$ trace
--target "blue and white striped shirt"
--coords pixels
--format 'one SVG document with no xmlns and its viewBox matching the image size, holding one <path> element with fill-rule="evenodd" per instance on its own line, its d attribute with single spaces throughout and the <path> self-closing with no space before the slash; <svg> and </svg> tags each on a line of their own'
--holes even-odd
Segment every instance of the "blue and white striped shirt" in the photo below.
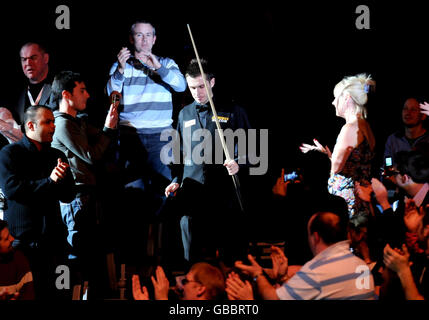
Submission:
<svg viewBox="0 0 429 320">
<path fill-rule="evenodd" d="M 361 259 L 350 252 L 349 241 L 341 241 L 325 249 L 304 265 L 291 279 L 276 290 L 279 299 L 284 300 L 370 300 L 375 299 L 374 284 L 372 275 L 366 263 Z"/>
<path fill-rule="evenodd" d="M 119 124 L 136 128 L 140 133 L 159 133 L 164 129 L 170 127 L 172 123 L 172 91 L 181 92 L 186 90 L 187 85 L 184 77 L 174 60 L 167 58 L 158 58 L 162 66 L 154 74 L 150 75 L 147 70 L 139 70 L 127 63 L 124 70 L 124 75 L 117 70 L 118 62 L 114 63 L 110 71 L 110 78 L 107 84 L 107 93 L 110 95 L 112 91 L 117 91 L 122 93 L 122 103 L 124 107 L 119 116 Z"/>
</svg>

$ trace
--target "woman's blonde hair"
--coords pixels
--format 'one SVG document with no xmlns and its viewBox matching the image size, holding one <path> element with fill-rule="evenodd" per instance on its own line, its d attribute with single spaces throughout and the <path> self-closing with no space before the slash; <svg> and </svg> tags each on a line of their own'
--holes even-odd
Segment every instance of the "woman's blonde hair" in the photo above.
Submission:
<svg viewBox="0 0 429 320">
<path fill-rule="evenodd" d="M 363 73 L 355 76 L 349 76 L 345 77 L 342 81 L 337 84 L 334 89 L 334 96 L 337 97 L 344 93 L 349 94 L 353 100 L 356 106 L 356 114 L 360 114 L 363 118 L 367 118 L 367 111 L 365 105 L 367 103 L 368 97 L 367 93 L 369 92 L 370 86 L 375 86 L 375 81 L 371 80 L 371 76 Z"/>
</svg>

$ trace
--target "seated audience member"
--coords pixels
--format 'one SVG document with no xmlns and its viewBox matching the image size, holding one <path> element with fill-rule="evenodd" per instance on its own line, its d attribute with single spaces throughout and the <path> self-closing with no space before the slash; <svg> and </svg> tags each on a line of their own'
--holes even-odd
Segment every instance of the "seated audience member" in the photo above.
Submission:
<svg viewBox="0 0 429 320">
<path fill-rule="evenodd" d="M 373 262 L 368 245 L 368 231 L 371 217 L 367 216 L 358 216 L 350 218 L 349 229 L 349 238 L 351 242 L 351 247 L 356 255 L 362 259 L 368 264 L 372 264 Z"/>
<path fill-rule="evenodd" d="M 206 262 L 199 262 L 192 265 L 192 266 L 187 274 L 177 280 L 177 287 L 181 300 L 222 300 L 225 296 L 225 280 L 223 274 L 220 269 Z M 169 282 L 162 267 L 158 266 L 156 270 L 156 278 L 152 276 L 151 279 L 154 289 L 155 300 L 168 300 L 169 292 Z M 135 300 L 149 300 L 149 294 L 147 289 L 145 286 L 141 287 L 139 277 L 138 275 L 133 275 L 132 279 L 133 287 L 133 296 Z"/>
<path fill-rule="evenodd" d="M 406 254 L 402 244 L 406 243 L 411 255 L 410 260 L 414 262 L 411 269 L 415 270 L 416 279 L 420 279 L 421 271 L 425 267 L 426 255 L 421 257 L 424 251 L 418 246 L 423 236 L 421 233 L 423 229 L 421 222 L 424 215 L 421 213 L 427 205 L 429 200 L 428 186 L 429 174 L 429 159 L 418 151 L 401 151 L 395 156 L 396 160 L 396 165 L 394 169 L 393 181 L 405 195 L 404 200 L 400 200 L 396 210 L 394 211 L 388 200 L 388 193 L 385 186 L 378 180 L 373 178 L 371 182 L 371 188 L 370 192 L 373 192 L 376 200 L 380 205 L 383 211 L 381 215 L 376 209 L 374 219 L 375 230 L 371 234 L 376 238 L 375 243 L 378 258 L 379 262 L 386 260 L 386 254 L 390 257 L 400 253 Z M 400 284 L 396 277 L 388 270 L 384 270 L 383 275 L 384 280 L 381 288 L 380 299 L 401 299 L 400 288 Z M 369 192 L 361 190 L 367 194 L 365 197 L 369 198 Z M 412 214 L 415 212 L 420 212 L 420 214 Z"/>
<path fill-rule="evenodd" d="M 412 199 L 418 208 L 426 206 L 429 202 L 429 185 L 427 182 L 429 179 L 429 159 L 424 155 L 417 151 L 402 151 L 395 154 L 396 164 L 394 171 L 393 181 L 405 195 L 406 198 Z M 384 213 L 376 215 L 377 224 L 377 228 L 381 235 L 387 241 L 391 240 L 390 246 L 395 246 L 400 249 L 402 243 L 404 242 L 406 234 L 406 219 L 404 222 L 404 211 L 406 202 L 401 200 L 398 205 L 395 212 L 388 200 L 388 192 L 382 183 L 374 177 L 371 181 L 371 189 L 374 193 L 376 201 L 379 203 Z"/>
<path fill-rule="evenodd" d="M 421 252 L 416 252 L 421 254 L 423 259 L 420 259 L 419 263 L 410 264 L 410 253 L 407 245 L 403 244 L 401 249 L 395 248 L 391 248 L 388 243 L 384 249 L 383 262 L 387 268 L 396 273 L 400 280 L 406 300 L 425 300 L 429 292 L 429 276 L 427 276 L 429 249 L 429 222 L 428 207 L 419 209 L 410 201 L 407 203 L 406 213 L 404 219 L 408 219 L 407 226 L 412 226 L 412 231 L 416 232 L 419 245 L 418 249 L 423 248 Z M 415 247 L 410 250 L 419 251 Z"/>
<path fill-rule="evenodd" d="M 239 269 L 251 275 L 256 283 L 258 292 L 264 300 L 279 300 L 346 299 L 375 299 L 373 278 L 365 262 L 350 252 L 349 242 L 347 238 L 347 219 L 337 214 L 330 212 L 318 212 L 311 217 L 308 223 L 308 239 L 314 258 L 308 262 L 293 276 L 277 289 L 271 285 L 261 267 L 251 255 L 247 256 L 251 265 L 244 265 L 240 260 L 234 265 Z"/>
<path fill-rule="evenodd" d="M 22 253 L 13 249 L 12 245 L 14 238 L 9 232 L 6 221 L 0 219 L 0 300 L 4 299 L 13 300 L 30 300 L 34 299 L 34 289 L 32 273 L 30 269 L 28 261 Z"/>
</svg>

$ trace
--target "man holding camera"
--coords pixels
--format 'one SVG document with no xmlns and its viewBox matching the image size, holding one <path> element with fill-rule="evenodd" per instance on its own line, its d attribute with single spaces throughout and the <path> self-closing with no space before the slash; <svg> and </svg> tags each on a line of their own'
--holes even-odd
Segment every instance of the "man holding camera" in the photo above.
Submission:
<svg viewBox="0 0 429 320">
<path fill-rule="evenodd" d="M 71 247 L 71 251 L 69 255 L 69 262 L 77 263 L 77 270 L 85 272 L 94 265 L 94 258 L 97 251 L 95 246 L 96 240 L 97 222 L 100 218 L 98 213 L 100 205 L 99 192 L 97 185 L 96 167 L 102 159 L 111 141 L 115 136 L 118 117 L 117 104 L 112 104 L 107 114 L 103 130 L 91 126 L 83 115 L 77 113 L 85 110 L 89 95 L 84 81 L 80 74 L 69 71 L 62 71 L 55 76 L 52 86 L 52 96 L 59 106 L 59 110 L 54 112 L 56 128 L 53 138 L 52 147 L 62 151 L 67 156 L 75 182 L 76 196 L 71 203 L 60 203 L 61 213 L 62 218 L 68 229 L 67 241 Z"/>
<path fill-rule="evenodd" d="M 413 232 L 409 226 L 410 221 L 408 221 L 405 212 L 406 207 L 411 200 L 417 209 L 424 208 L 429 204 L 429 159 L 425 155 L 418 151 L 401 151 L 394 156 L 396 165 L 390 171 L 389 169 L 387 178 L 396 184 L 400 191 L 402 198 L 395 209 L 390 204 L 386 187 L 378 180 L 373 178 L 371 182 L 371 188 L 366 189 L 358 185 L 359 193 L 362 199 L 366 198 L 369 202 L 370 198 L 369 192 L 373 192 L 375 200 L 379 203 L 383 214 L 375 214 L 376 220 L 376 226 L 378 233 L 382 240 L 388 243 L 393 247 L 400 248 L 405 241 L 409 242 Z"/>
<path fill-rule="evenodd" d="M 146 225 L 149 221 L 147 251 L 148 256 L 155 256 L 154 247 L 157 239 L 154 220 L 158 217 L 165 202 L 164 189 L 171 179 L 171 173 L 169 167 L 160 160 L 161 149 L 169 142 L 161 140 L 161 133 L 172 129 L 173 97 L 173 92 L 183 92 L 186 88 L 186 81 L 177 64 L 172 58 L 160 57 L 152 53 L 152 49 L 157 39 L 155 29 L 152 23 L 140 19 L 131 26 L 129 41 L 133 47 L 132 51 L 124 46 L 117 55 L 117 60 L 110 69 L 110 76 L 107 86 L 107 92 L 110 96 L 113 91 L 117 91 L 122 94 L 121 105 L 119 116 L 118 166 L 121 171 L 122 186 L 127 207 L 122 209 L 126 212 L 131 212 L 132 216 L 123 219 L 130 221 L 138 228 L 130 230 L 128 225 L 128 235 L 141 233 L 141 224 Z M 140 235 L 134 239 L 128 239 L 127 248 L 131 242 L 139 244 L 142 239 Z M 136 212 L 135 208 L 144 207 L 142 214 Z M 160 233 L 161 224 L 157 224 Z"/>
</svg>

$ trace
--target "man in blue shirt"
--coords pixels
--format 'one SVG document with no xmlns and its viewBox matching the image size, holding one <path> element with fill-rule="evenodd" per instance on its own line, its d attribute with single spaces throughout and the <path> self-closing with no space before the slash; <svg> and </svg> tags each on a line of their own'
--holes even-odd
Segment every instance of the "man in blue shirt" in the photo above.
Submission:
<svg viewBox="0 0 429 320">
<path fill-rule="evenodd" d="M 392 165 L 395 165 L 394 160 L 394 155 L 400 151 L 411 151 L 412 149 L 419 148 L 423 145 L 429 144 L 429 135 L 427 131 L 424 127 L 424 121 L 427 117 L 426 115 L 420 112 L 419 102 L 414 98 L 408 98 L 405 102 L 402 111 L 402 121 L 404 125 L 404 129 L 399 130 L 388 137 L 385 145 L 384 158 L 392 158 Z"/>
</svg>

